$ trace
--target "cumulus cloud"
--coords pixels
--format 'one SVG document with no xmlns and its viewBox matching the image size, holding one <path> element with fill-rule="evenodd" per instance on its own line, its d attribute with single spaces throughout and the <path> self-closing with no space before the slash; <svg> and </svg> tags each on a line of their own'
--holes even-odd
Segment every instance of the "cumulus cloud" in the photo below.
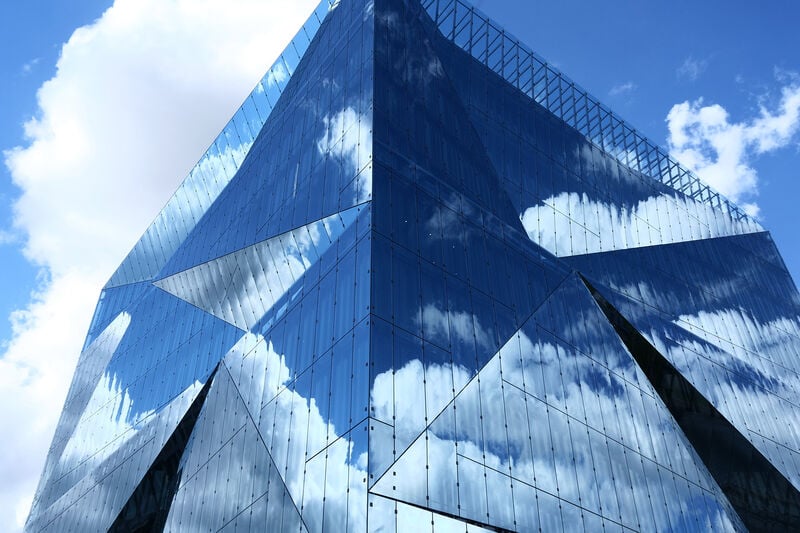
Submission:
<svg viewBox="0 0 800 533">
<path fill-rule="evenodd" d="M 13 331 L 0 358 L 0 401 L 18 408 L 3 410 L 1 425 L 15 430 L 15 438 L 5 440 L 0 469 L 0 520 L 10 531 L 23 526 L 53 431 L 99 290 L 135 240 L 315 6 L 316 0 L 292 2 L 245 0 L 226 2 L 215 0 L 192 2 L 145 0 L 118 0 L 95 23 L 77 29 L 63 46 L 54 76 L 39 88 L 37 114 L 23 125 L 25 138 L 20 146 L 4 151 L 4 160 L 20 193 L 14 205 L 14 232 L 23 235 L 25 256 L 43 272 L 41 284 L 26 307 L 12 314 Z"/>
<path fill-rule="evenodd" d="M 674 105 L 668 114 L 666 120 L 669 132 L 668 145 L 672 155 L 695 172 L 711 186 L 735 202 L 740 203 L 749 214 L 757 215 L 759 211 L 758 205 L 753 201 L 758 192 L 758 175 L 752 164 L 753 160 L 760 155 L 774 151 L 790 144 L 800 126 L 800 79 L 789 77 L 787 84 L 782 87 L 780 100 L 773 110 L 762 104 L 756 116 L 739 122 L 732 121 L 728 111 L 719 104 L 706 104 L 702 98 Z"/>
</svg>

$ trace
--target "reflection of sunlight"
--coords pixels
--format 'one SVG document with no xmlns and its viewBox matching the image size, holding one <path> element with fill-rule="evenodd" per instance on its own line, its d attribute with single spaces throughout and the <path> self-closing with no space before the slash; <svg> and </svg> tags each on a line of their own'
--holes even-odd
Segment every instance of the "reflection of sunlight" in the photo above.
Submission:
<svg viewBox="0 0 800 533">
<path fill-rule="evenodd" d="M 372 122 L 369 116 L 359 113 L 353 107 L 348 107 L 331 116 L 327 115 L 323 119 L 326 131 L 316 144 L 320 154 L 330 153 L 348 163 L 351 172 L 357 175 L 354 185 L 357 202 L 368 201 L 372 191 L 372 170 L 368 165 L 371 159 L 372 143 Z"/>
<path fill-rule="evenodd" d="M 178 297 L 243 330 L 251 330 L 277 302 L 284 297 L 297 280 L 323 255 L 336 240 L 356 219 L 352 210 L 332 215 L 326 218 L 231 253 L 155 282 L 156 286 Z"/>
<path fill-rule="evenodd" d="M 670 243 L 748 233 L 752 231 L 747 224 L 736 221 L 712 207 L 676 193 L 674 196 L 661 195 L 642 200 L 630 208 L 592 200 L 585 194 L 563 192 L 546 199 L 540 204 L 525 209 L 520 218 L 530 239 L 552 253 L 561 257 L 619 249 Z M 680 225 L 666 224 L 664 220 L 682 220 Z"/>
</svg>

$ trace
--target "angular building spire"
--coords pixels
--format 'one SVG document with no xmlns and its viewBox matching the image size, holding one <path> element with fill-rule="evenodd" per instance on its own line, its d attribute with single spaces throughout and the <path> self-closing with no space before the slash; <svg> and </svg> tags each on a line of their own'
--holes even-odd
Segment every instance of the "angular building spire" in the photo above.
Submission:
<svg viewBox="0 0 800 533">
<path fill-rule="evenodd" d="M 167 531 L 637 531 L 758 529 L 744 502 L 767 502 L 771 490 L 783 490 L 789 503 L 768 522 L 773 531 L 800 528 L 793 498 L 800 486 L 800 296 L 765 230 L 485 16 L 460 0 L 325 0 L 208 150 L 111 278 L 101 295 L 26 527 L 30 531 L 106 531 L 149 525 Z M 687 411 L 665 392 L 666 380 L 694 393 L 688 401 L 726 430 L 716 458 L 686 422 Z M 763 483 L 731 486 L 718 467 L 736 462 L 730 451 L 746 449 L 757 459 Z"/>
</svg>

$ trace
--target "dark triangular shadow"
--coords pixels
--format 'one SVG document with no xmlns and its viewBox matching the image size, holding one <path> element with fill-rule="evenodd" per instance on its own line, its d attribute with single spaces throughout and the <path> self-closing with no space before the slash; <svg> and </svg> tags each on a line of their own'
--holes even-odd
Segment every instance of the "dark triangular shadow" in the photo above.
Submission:
<svg viewBox="0 0 800 533">
<path fill-rule="evenodd" d="M 750 531 L 797 531 L 800 527 L 800 492 L 661 354 L 645 339 L 643 335 L 604 298 L 586 279 L 582 278 L 595 300 L 686 436 L 734 508 Z"/>
<path fill-rule="evenodd" d="M 175 494 L 177 490 L 180 473 L 179 469 L 180 461 L 200 413 L 217 370 L 215 369 L 162 449 L 130 497 L 109 529 L 109 532 L 150 532 L 163 530 Z"/>
</svg>

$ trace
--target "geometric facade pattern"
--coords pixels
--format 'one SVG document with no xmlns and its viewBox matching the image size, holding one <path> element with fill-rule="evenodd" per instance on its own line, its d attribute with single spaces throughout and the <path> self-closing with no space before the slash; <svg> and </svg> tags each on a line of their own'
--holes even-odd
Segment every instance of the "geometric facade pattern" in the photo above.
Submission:
<svg viewBox="0 0 800 533">
<path fill-rule="evenodd" d="M 768 232 L 522 44 L 462 0 L 324 0 L 203 156 L 103 289 L 25 528 L 29 531 L 74 532 L 97 531 L 798 531 L 800 525 L 800 296 Z"/>
</svg>

